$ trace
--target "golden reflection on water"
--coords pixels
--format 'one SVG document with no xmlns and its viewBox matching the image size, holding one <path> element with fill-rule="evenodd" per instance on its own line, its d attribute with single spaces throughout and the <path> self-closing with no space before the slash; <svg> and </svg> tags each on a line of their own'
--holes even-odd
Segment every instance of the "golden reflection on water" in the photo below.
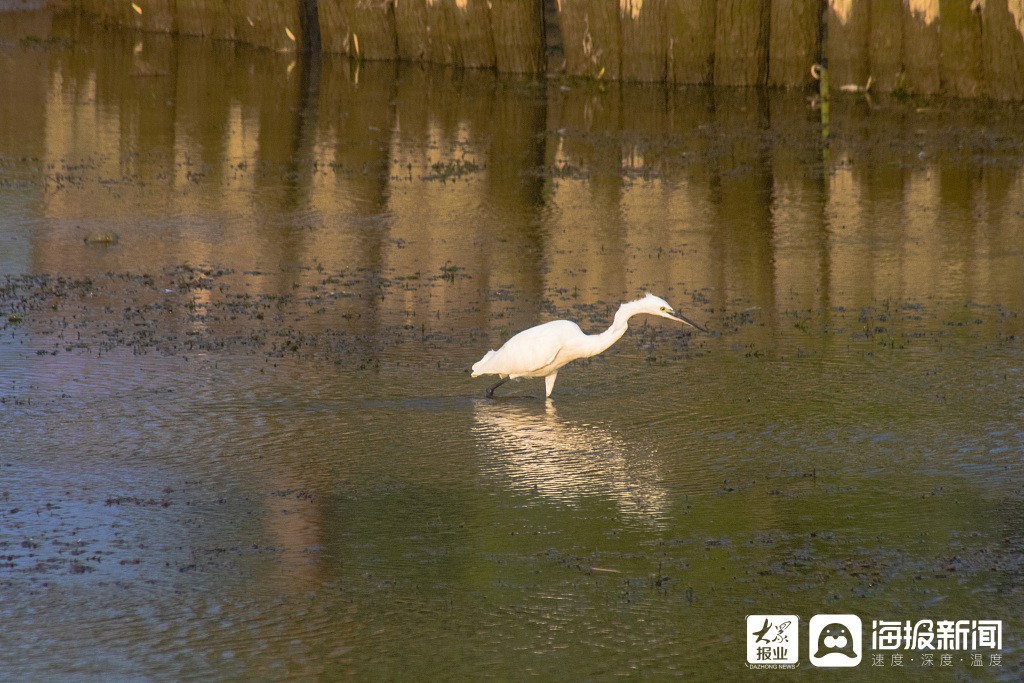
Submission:
<svg viewBox="0 0 1024 683">
<path fill-rule="evenodd" d="M 158 264 L 220 264 L 243 270 L 277 271 L 296 265 L 377 272 L 407 284 L 381 292 L 381 323 L 445 318 L 450 325 L 477 327 L 508 314 L 511 327 L 525 324 L 538 304 L 525 311 L 495 294 L 514 290 L 524 302 L 557 299 L 616 302 L 648 288 L 679 302 L 697 291 L 712 309 L 730 305 L 737 297 L 764 309 L 858 307 L 889 298 L 911 302 L 940 298 L 1019 306 L 1024 293 L 1012 285 L 1022 258 L 1016 218 L 1024 213 L 1024 180 L 1019 156 L 983 154 L 991 142 L 1016 130 L 1006 111 L 959 113 L 955 104 L 924 111 L 893 103 L 876 112 L 855 99 L 838 101 L 831 163 L 823 169 L 813 118 L 801 95 L 750 90 L 684 90 L 631 84 L 545 83 L 499 79 L 488 73 L 326 59 L 320 67 L 289 66 L 293 57 L 237 46 L 156 35 L 99 32 L 63 13 L 18 28 L 43 40 L 5 51 L 4 91 L 26 94 L 5 102 L 7 124 L 0 133 L 6 165 L 21 177 L 25 197 L 4 196 L 5 208 L 36 227 L 25 229 L 32 248 L 3 257 L 3 272 L 137 271 Z M 105 228 L 122 237 L 116 247 L 85 249 L 82 236 Z M 161 68 L 140 76 L 139 59 Z M 377 296 L 371 285 L 360 282 L 363 297 Z M 313 270 L 299 279 L 314 283 L 322 273 Z M 67 40 L 91 49 L 68 49 Z"/>
</svg>

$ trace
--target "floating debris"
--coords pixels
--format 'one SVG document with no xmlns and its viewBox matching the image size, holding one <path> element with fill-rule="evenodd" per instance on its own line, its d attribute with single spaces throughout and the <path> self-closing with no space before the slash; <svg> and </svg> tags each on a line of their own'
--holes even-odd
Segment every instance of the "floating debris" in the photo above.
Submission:
<svg viewBox="0 0 1024 683">
<path fill-rule="evenodd" d="M 119 243 L 119 235 L 115 232 L 106 231 L 102 232 L 89 233 L 85 236 L 84 241 L 87 244 L 110 245 L 115 245 Z"/>
<path fill-rule="evenodd" d="M 853 83 L 841 85 L 839 89 L 844 92 L 853 93 L 865 93 L 869 92 L 872 84 L 872 78 L 870 75 L 867 80 L 866 84 L 862 85 Z"/>
</svg>

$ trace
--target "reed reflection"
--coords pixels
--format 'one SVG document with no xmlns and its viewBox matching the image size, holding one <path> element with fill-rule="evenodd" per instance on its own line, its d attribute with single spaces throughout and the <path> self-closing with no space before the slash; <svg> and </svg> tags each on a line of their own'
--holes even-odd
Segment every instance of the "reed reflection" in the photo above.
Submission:
<svg viewBox="0 0 1024 683">
<path fill-rule="evenodd" d="M 668 513 L 669 501 L 658 462 L 658 455 L 653 446 L 631 442 L 599 424 L 589 424 L 560 417 L 552 401 L 517 404 L 512 400 L 480 400 L 473 404 L 474 430 L 481 455 L 480 467 L 487 478 L 521 495 L 535 495 L 557 504 L 578 506 L 597 501 L 610 501 L 621 515 L 659 525 Z"/>
<path fill-rule="evenodd" d="M 324 314 L 302 318 L 304 331 L 325 335 L 341 327 L 364 340 L 361 356 L 382 354 L 381 340 L 394 326 L 444 334 L 520 329 L 554 306 L 623 300 L 649 290 L 725 312 L 755 308 L 766 312 L 765 345 L 780 331 L 777 318 L 792 312 L 870 306 L 889 297 L 919 304 L 940 292 L 945 300 L 1019 305 L 1019 231 L 1014 220 L 1024 205 L 1020 159 L 999 142 L 1011 136 L 1015 119 L 1008 112 L 972 110 L 970 125 L 941 110 L 934 113 L 881 100 L 881 112 L 858 101 L 837 101 L 830 161 L 822 164 L 816 120 L 801 96 L 761 91 L 668 90 L 653 85 L 531 81 L 499 78 L 490 73 L 325 58 L 321 68 L 288 55 L 199 39 L 111 32 L 56 14 L 51 25 L 28 28 L 89 49 L 52 48 L 48 63 L 16 49 L 3 83 L 26 96 L 5 103 L 11 126 L 0 133 L 7 146 L 31 160 L 9 162 L 21 177 L 0 199 L 17 221 L 41 223 L 23 233 L 32 253 L 0 256 L 19 271 L 87 275 L 99 272 L 156 272 L 188 262 L 253 273 L 244 285 L 279 302 L 304 293 Z M 81 249 L 87 231 L 120 233 L 116 248 Z M 210 291 L 210 307 L 223 301 L 220 291 Z M 209 333 L 225 332 L 211 319 Z"/>
</svg>

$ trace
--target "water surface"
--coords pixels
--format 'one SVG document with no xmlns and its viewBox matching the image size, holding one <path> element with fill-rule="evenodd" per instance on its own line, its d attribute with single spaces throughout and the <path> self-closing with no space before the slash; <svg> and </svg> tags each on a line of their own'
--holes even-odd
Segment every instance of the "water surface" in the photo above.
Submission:
<svg viewBox="0 0 1024 683">
<path fill-rule="evenodd" d="M 864 663 L 851 674 L 863 679 L 1016 679 L 1020 676 L 1024 561 L 1023 380 L 1024 122 L 1020 109 L 945 101 L 839 99 L 827 149 L 804 93 L 692 89 L 556 80 L 541 82 L 400 64 L 298 63 L 293 57 L 229 44 L 97 29 L 70 14 L 5 14 L 0 52 L 0 111 L 0 590 L 0 671 L 5 679 L 476 679 L 746 676 L 746 614 L 856 613 L 864 619 L 1002 619 L 1002 665 L 957 661 L 945 671 Z M 606 326 L 620 301 L 653 291 L 711 329 L 708 335 L 641 318 L 609 353 L 563 369 L 550 403 L 539 380 L 506 385 L 492 401 L 467 369 L 489 348 L 536 322 L 567 316 L 593 332 Z"/>
</svg>

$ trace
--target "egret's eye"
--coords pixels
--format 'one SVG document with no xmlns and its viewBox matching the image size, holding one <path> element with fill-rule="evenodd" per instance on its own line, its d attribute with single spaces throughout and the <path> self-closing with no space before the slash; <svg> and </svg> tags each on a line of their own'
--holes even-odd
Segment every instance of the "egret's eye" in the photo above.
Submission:
<svg viewBox="0 0 1024 683">
<path fill-rule="evenodd" d="M 667 308 L 665 306 L 661 306 L 660 309 L 662 312 L 667 311 Z"/>
</svg>

